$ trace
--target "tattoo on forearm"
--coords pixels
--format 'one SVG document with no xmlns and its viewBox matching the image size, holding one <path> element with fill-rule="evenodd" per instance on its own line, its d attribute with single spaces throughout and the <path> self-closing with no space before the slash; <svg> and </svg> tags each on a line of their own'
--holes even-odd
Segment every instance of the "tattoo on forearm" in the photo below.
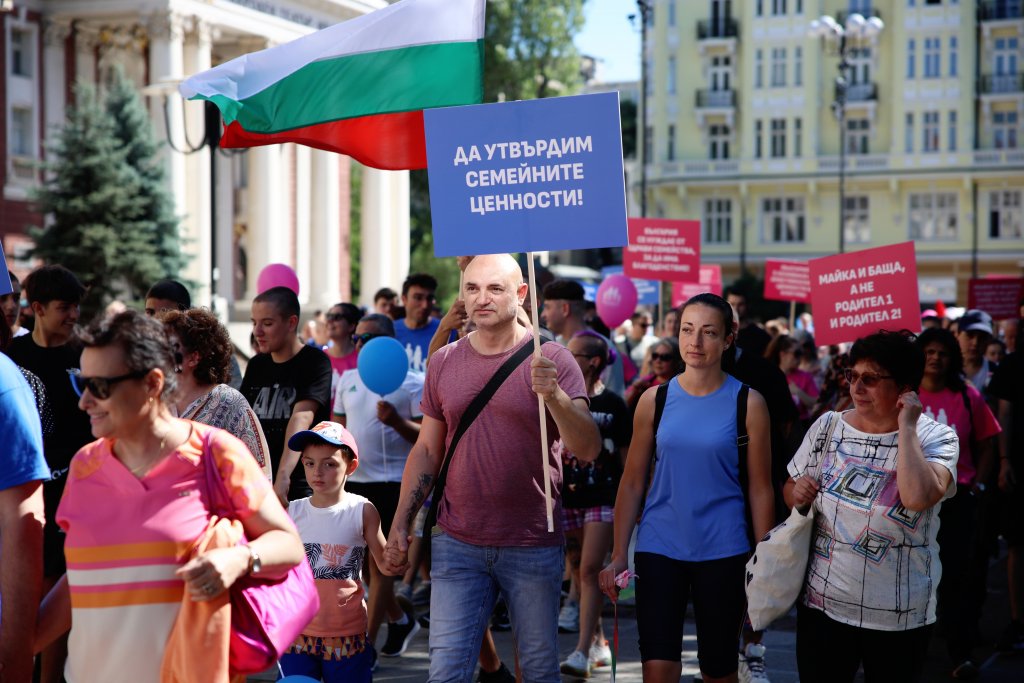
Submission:
<svg viewBox="0 0 1024 683">
<path fill-rule="evenodd" d="M 425 473 L 420 475 L 416 489 L 411 493 L 409 508 L 406 521 L 407 525 L 411 527 L 417 513 L 426 498 L 427 493 L 430 489 L 433 483 L 434 478 L 432 474 Z"/>
</svg>

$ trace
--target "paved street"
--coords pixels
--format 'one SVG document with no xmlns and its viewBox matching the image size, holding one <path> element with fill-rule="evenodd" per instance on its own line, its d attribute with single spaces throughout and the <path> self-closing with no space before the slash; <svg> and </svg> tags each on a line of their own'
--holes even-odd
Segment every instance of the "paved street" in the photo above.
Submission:
<svg viewBox="0 0 1024 683">
<path fill-rule="evenodd" d="M 993 654 L 991 644 L 1005 625 L 1008 615 L 1004 557 L 992 567 L 989 593 L 982 622 L 982 634 L 988 643 L 977 650 L 980 667 L 979 683 L 1024 683 L 1024 653 L 1010 656 Z M 772 683 L 798 683 L 795 653 L 795 619 L 792 615 L 774 624 L 774 628 L 766 634 L 767 662 Z M 428 667 L 427 630 L 421 630 L 404 656 L 394 659 L 381 658 L 374 683 L 421 683 L 425 681 Z M 638 683 L 642 680 L 637 643 L 637 629 L 632 606 L 624 603 L 620 609 L 620 664 L 616 671 L 620 683 Z M 943 639 L 933 636 L 925 680 L 929 683 L 938 683 L 953 680 L 950 676 Z M 691 615 L 688 615 L 684 637 L 683 674 L 681 681 L 689 683 L 698 672 L 696 656 L 696 638 Z M 511 633 L 494 633 L 501 658 L 512 666 Z M 563 659 L 574 649 L 576 634 L 559 634 L 559 646 Z M 599 670 L 590 679 L 598 682 L 610 679 L 607 670 Z M 611 638 L 612 618 L 610 607 L 605 616 L 606 635 Z M 249 678 L 252 682 L 274 680 L 272 675 Z M 385 633 L 383 628 L 379 637 L 382 644 Z M 564 683 L 574 681 L 569 677 L 563 677 Z"/>
</svg>

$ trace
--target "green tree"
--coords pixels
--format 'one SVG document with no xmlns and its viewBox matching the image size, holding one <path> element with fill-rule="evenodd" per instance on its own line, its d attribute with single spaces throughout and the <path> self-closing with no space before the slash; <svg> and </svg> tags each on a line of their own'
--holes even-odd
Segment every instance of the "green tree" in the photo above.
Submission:
<svg viewBox="0 0 1024 683">
<path fill-rule="evenodd" d="M 582 85 L 580 54 L 574 44 L 575 35 L 582 29 L 584 20 L 583 8 L 585 0 L 488 0 L 484 46 L 484 102 L 521 100 L 574 94 Z M 410 270 L 428 272 L 438 278 L 440 305 L 446 309 L 457 295 L 459 273 L 455 260 L 434 258 L 427 171 L 411 172 L 410 193 L 411 226 L 410 233 L 411 253 Z"/>
<path fill-rule="evenodd" d="M 183 263 L 178 240 L 178 221 L 173 214 L 173 203 L 164 184 L 163 172 L 156 159 L 156 147 L 141 101 L 120 74 L 116 74 L 107 97 L 101 102 L 91 84 L 79 83 L 75 90 L 75 105 L 68 113 L 65 125 L 50 149 L 54 160 L 43 165 L 49 178 L 33 195 L 40 212 L 46 216 L 46 226 L 29 230 L 36 243 L 32 255 L 49 263 L 61 263 L 73 271 L 90 289 L 83 306 L 88 314 L 96 311 L 114 298 L 141 299 L 150 284 L 161 277 L 176 277 Z"/>
</svg>

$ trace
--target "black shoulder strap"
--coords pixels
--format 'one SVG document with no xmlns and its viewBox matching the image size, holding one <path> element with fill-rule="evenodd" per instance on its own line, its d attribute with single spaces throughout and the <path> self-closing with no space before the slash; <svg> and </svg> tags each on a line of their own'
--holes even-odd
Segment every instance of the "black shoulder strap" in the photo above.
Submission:
<svg viewBox="0 0 1024 683">
<path fill-rule="evenodd" d="M 655 400 L 655 412 L 652 427 L 653 455 L 653 459 L 657 460 L 657 449 L 656 445 L 657 433 L 664 411 L 667 400 L 667 396 L 670 382 L 676 378 L 672 379 L 659 385 L 656 391 Z"/>
<path fill-rule="evenodd" d="M 960 393 L 966 410 L 969 418 L 972 429 L 973 431 L 973 415 L 972 408 L 969 396 L 967 391 L 966 384 L 965 384 Z"/>
<path fill-rule="evenodd" d="M 527 342 L 505 361 L 467 407 L 462 416 L 448 448 L 433 489 L 431 506 L 428 510 L 424 528 L 428 534 L 436 523 L 437 511 L 443 495 L 448 469 L 457 446 L 462 437 L 500 387 L 533 351 L 533 342 Z"/>
<path fill-rule="evenodd" d="M 754 530 L 752 524 L 752 517 L 749 494 L 748 455 L 749 435 L 747 431 L 746 420 L 749 391 L 750 387 L 744 383 L 737 394 L 736 415 L 736 421 L 739 482 L 744 496 L 744 507 L 748 530 L 748 536 L 754 543 Z"/>
</svg>

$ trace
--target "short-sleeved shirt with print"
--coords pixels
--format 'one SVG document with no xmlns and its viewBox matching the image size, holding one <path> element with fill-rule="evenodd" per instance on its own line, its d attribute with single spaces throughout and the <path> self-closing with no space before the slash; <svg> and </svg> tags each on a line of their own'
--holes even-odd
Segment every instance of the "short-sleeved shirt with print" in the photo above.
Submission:
<svg viewBox="0 0 1024 683">
<path fill-rule="evenodd" d="M 225 384 L 215 385 L 207 394 L 198 398 L 189 405 L 179 417 L 192 420 L 227 431 L 241 440 L 247 447 L 264 473 L 271 479 L 270 461 L 267 443 L 259 420 L 241 393 Z"/>
<path fill-rule="evenodd" d="M 885 631 L 905 631 L 935 622 L 936 589 L 941 574 L 937 541 L 939 503 L 922 512 L 913 512 L 902 506 L 897 485 L 898 431 L 876 434 L 859 431 L 842 418 L 836 425 L 830 443 L 823 445 L 830 419 L 839 418 L 841 414 L 830 412 L 816 420 L 787 468 L 793 477 L 820 472 L 820 493 L 815 499 L 814 539 L 802 599 L 804 605 L 824 612 L 830 619 L 857 627 Z M 959 444 L 954 430 L 922 414 L 916 427 L 926 461 L 947 468 L 953 478 L 944 497 L 954 495 Z"/>
<path fill-rule="evenodd" d="M 438 526 L 458 540 L 476 545 L 536 547 L 561 545 L 561 463 L 557 453 L 550 451 L 546 468 L 543 464 L 537 395 L 532 390 L 529 358 L 509 376 L 461 439 L 452 459 L 438 513 Z M 421 407 L 424 415 L 442 421 L 447 425 L 446 448 L 453 437 L 464 411 L 503 363 L 523 345 L 534 342 L 528 333 L 520 343 L 500 354 L 482 355 L 471 346 L 472 334 L 439 350 L 430 359 Z M 556 363 L 558 384 L 570 399 L 588 399 L 583 375 L 570 352 L 559 344 L 547 343 L 542 346 L 542 354 Z M 543 477 L 550 477 L 554 511 L 554 533 L 548 532 Z M 553 442 L 559 438 L 557 427 L 547 411 L 547 436 Z"/>
<path fill-rule="evenodd" d="M 65 676 L 69 683 L 124 680 L 136 683 L 159 682 L 163 652 L 184 595 L 184 582 L 174 573 L 187 559 L 193 545 L 205 531 L 210 517 L 202 458 L 204 436 L 212 429 L 211 450 L 234 507 L 234 516 L 243 521 L 257 510 L 272 487 L 240 440 L 225 432 L 192 421 L 192 433 L 183 445 L 160 461 L 141 478 L 134 476 L 113 453 L 114 441 L 102 438 L 81 449 L 72 460 L 67 485 L 56 516 L 66 535 L 65 552 L 72 611 L 72 623 Z"/>
<path fill-rule="evenodd" d="M 970 487 L 974 483 L 977 472 L 977 465 L 971 444 L 985 440 L 1000 433 L 1001 429 L 998 422 L 979 391 L 969 383 L 965 388 L 965 394 L 949 389 L 933 392 L 920 389 L 918 393 L 923 406 L 925 415 L 953 428 L 960 440 L 960 448 L 957 469 L 957 484 Z M 965 395 L 970 407 L 969 411 L 964 401 Z"/>
</svg>

